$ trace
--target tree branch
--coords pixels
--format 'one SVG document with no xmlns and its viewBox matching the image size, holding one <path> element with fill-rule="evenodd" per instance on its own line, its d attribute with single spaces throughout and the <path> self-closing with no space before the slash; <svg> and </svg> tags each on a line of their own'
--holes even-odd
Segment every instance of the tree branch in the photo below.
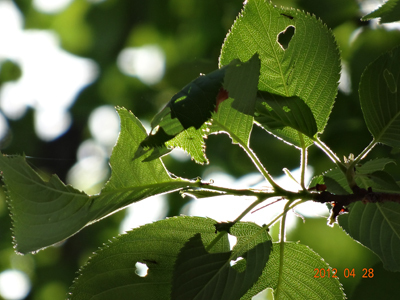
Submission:
<svg viewBox="0 0 400 300">
<path fill-rule="evenodd" d="M 340 195 L 336 195 L 326 191 L 324 191 L 318 194 L 314 194 L 313 201 L 321 203 L 332 203 L 333 206 L 331 214 L 331 220 L 335 221 L 337 216 L 341 213 L 348 211 L 346 207 L 352 203 L 360 201 L 364 203 L 372 203 L 395 202 L 400 203 L 400 194 L 390 193 L 373 192 L 371 188 L 366 189 L 355 186 L 353 189 L 354 194 Z"/>
</svg>

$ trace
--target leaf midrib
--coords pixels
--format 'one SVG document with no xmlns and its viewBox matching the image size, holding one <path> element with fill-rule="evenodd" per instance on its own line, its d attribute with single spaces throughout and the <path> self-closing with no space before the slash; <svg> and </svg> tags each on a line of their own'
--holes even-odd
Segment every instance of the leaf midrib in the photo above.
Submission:
<svg viewBox="0 0 400 300">
<path fill-rule="evenodd" d="M 258 5 L 257 7 L 257 2 L 255 2 L 255 7 L 257 8 L 257 12 L 259 16 L 259 17 L 262 21 L 262 24 L 265 32 L 268 38 L 269 43 L 270 43 L 273 54 L 276 62 L 277 62 L 279 69 L 280 76 L 285 90 L 285 96 L 287 96 L 288 98 L 289 94 L 288 89 L 285 81 L 281 62 L 278 56 L 278 54 L 274 46 L 275 40 L 272 41 L 269 32 L 266 27 L 264 21 L 264 19 L 261 14 Z M 271 11 L 269 11 L 269 16 L 271 19 Z"/>
</svg>

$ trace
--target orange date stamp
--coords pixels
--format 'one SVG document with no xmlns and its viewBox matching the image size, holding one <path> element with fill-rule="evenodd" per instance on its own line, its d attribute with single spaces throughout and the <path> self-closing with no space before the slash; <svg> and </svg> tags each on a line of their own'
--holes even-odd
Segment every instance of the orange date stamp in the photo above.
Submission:
<svg viewBox="0 0 400 300">
<path fill-rule="evenodd" d="M 352 269 L 346 268 L 345 268 L 343 272 L 343 277 L 347 278 L 351 277 L 354 278 L 357 276 L 361 275 L 362 278 L 373 278 L 374 276 L 374 269 L 372 268 L 363 268 L 361 272 L 359 274 L 353 267 Z M 314 269 L 315 275 L 314 273 L 314 278 L 339 278 L 338 270 L 335 268 L 316 268 Z"/>
</svg>

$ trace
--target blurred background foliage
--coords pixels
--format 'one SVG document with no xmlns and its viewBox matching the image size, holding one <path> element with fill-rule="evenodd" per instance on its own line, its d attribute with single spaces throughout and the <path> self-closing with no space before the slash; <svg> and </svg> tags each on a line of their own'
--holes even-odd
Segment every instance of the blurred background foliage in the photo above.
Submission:
<svg viewBox="0 0 400 300">
<path fill-rule="evenodd" d="M 29 161 L 42 176 L 55 173 L 64 181 L 90 193 L 97 193 L 110 174 L 107 160 L 118 135 L 118 119 L 113 106 L 123 106 L 130 110 L 146 125 L 175 93 L 201 73 L 207 73 L 217 68 L 220 48 L 228 31 L 243 5 L 242 0 L 169 0 L 165 1 L 109 0 L 0 0 L 0 150 L 7 154 L 26 154 Z M 273 4 L 301 9 L 316 15 L 332 29 L 341 50 L 343 69 L 339 93 L 327 127 L 321 138 L 341 157 L 359 153 L 372 139 L 364 123 L 358 99 L 358 82 L 365 67 L 381 54 L 400 43 L 400 31 L 397 25 L 380 26 L 375 21 L 361 22 L 360 17 L 378 6 L 380 1 L 334 0 L 274 0 Z M 25 278 L 26 293 L 22 285 L 15 289 L 21 294 L 0 293 L 0 299 L 58 300 L 64 298 L 79 268 L 98 247 L 121 232 L 121 223 L 127 214 L 125 210 L 89 227 L 59 245 L 32 255 L 19 256 L 14 253 L 12 246 L 11 221 L 6 205 L 4 191 L 0 191 L 0 288 L 14 277 L 4 276 L 6 271 L 19 270 L 13 282 Z M 345 235 L 339 227 L 328 228 L 325 215 L 318 218 L 297 219 L 295 228 L 288 233 L 288 240 L 301 242 L 308 245 L 323 257 L 333 268 L 337 268 L 346 292 L 350 299 L 376 299 L 379 292 L 385 291 L 385 299 L 395 299 L 399 274 L 386 272 L 374 254 Z M 209 136 L 207 143 L 207 155 L 211 163 L 207 166 L 197 165 L 186 156 L 179 153 L 163 158 L 167 168 L 178 176 L 212 178 L 218 183 L 216 174 L 227 173 L 235 180 L 256 170 L 239 147 L 232 145 L 227 135 Z M 281 176 L 283 168 L 298 169 L 300 154 L 298 150 L 279 141 L 255 126 L 251 140 L 252 147 L 273 176 Z M 172 193 L 166 197 L 156 218 L 178 215 L 185 212 L 182 207 L 191 200 Z M 318 148 L 309 148 L 309 162 L 315 175 L 332 168 L 332 164 Z M 371 155 L 399 158 L 399 153 L 391 153 L 390 148 L 376 147 Z M 341 274 L 345 268 L 355 268 L 357 277 L 345 279 Z M 362 268 L 374 268 L 375 276 L 371 279 L 362 279 Z M 396 179 L 400 178 L 398 168 L 392 164 L 390 171 Z M 154 206 L 139 214 L 154 214 Z M 315 271 L 311 270 L 303 276 L 314 276 Z"/>
</svg>

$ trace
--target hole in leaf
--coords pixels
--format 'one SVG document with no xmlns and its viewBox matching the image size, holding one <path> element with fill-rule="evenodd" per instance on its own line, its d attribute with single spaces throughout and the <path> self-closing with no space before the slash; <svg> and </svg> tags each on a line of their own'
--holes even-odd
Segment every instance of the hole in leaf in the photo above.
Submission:
<svg viewBox="0 0 400 300">
<path fill-rule="evenodd" d="M 136 269 L 135 273 L 139 276 L 142 277 L 146 277 L 148 272 L 148 268 L 146 264 L 138 262 L 135 265 Z"/>
<path fill-rule="evenodd" d="M 279 33 L 277 37 L 277 42 L 279 43 L 283 50 L 285 50 L 287 49 L 292 38 L 295 32 L 295 27 L 293 26 L 288 26 L 285 30 Z"/>
<path fill-rule="evenodd" d="M 230 263 L 231 266 L 235 266 L 237 264 L 242 260 L 243 260 L 243 257 L 239 257 L 235 260 L 231 260 Z"/>
<path fill-rule="evenodd" d="M 230 234 L 228 234 L 228 238 L 230 246 L 231 251 L 236 244 L 237 242 L 237 240 L 236 236 L 234 236 Z"/>
<path fill-rule="evenodd" d="M 231 267 L 236 270 L 236 271 L 240 273 L 245 271 L 246 269 L 247 260 L 242 257 L 239 257 L 235 260 L 231 260 L 230 263 Z"/>
<path fill-rule="evenodd" d="M 291 110 L 289 107 L 285 106 L 284 105 L 282 109 L 286 112 L 290 112 Z"/>
</svg>

